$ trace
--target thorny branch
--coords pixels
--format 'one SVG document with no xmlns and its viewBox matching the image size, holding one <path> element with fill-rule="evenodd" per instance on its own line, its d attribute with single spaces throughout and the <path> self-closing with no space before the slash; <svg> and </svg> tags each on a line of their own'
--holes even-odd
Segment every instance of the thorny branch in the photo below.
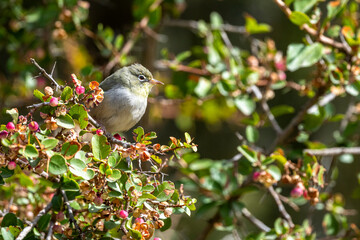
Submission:
<svg viewBox="0 0 360 240">
<path fill-rule="evenodd" d="M 37 67 L 41 74 L 46 78 L 52 82 L 52 83 L 55 87 L 55 92 L 62 88 L 56 81 L 52 76 L 52 75 L 47 73 L 46 70 L 41 67 L 35 60 L 36 59 L 30 58 L 30 62 Z"/>
<path fill-rule="evenodd" d="M 16 239 L 16 240 L 20 240 L 24 239 L 27 235 L 27 234 L 31 232 L 31 231 L 36 225 L 42 216 L 49 212 L 52 207 L 52 202 L 50 201 L 47 206 L 38 213 L 38 214 L 31 223 L 31 224 L 23 229 Z"/>
<path fill-rule="evenodd" d="M 244 207 L 241 211 L 243 216 L 252 223 L 258 228 L 262 231 L 267 232 L 269 232 L 271 229 L 261 221 L 252 215 L 250 211 L 246 208 Z"/>
<path fill-rule="evenodd" d="M 82 232 L 74 217 L 73 211 L 66 194 L 64 190 L 60 190 L 61 193 L 63 197 L 64 201 L 64 202 L 67 207 L 68 216 L 70 220 L 70 224 L 72 222 L 77 230 L 78 230 L 81 235 L 82 233 Z"/>
</svg>

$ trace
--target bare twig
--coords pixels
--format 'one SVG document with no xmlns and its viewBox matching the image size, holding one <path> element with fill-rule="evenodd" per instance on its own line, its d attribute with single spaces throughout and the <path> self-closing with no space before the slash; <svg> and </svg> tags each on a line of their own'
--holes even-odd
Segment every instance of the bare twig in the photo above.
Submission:
<svg viewBox="0 0 360 240">
<path fill-rule="evenodd" d="M 170 20 L 165 20 L 163 23 L 164 26 L 177 27 L 188 28 L 194 30 L 198 30 L 198 21 L 192 20 L 183 20 L 175 19 L 177 20 L 172 19 Z M 247 33 L 246 28 L 242 26 L 238 26 L 229 24 L 222 24 L 220 28 L 220 30 L 222 30 L 227 32 L 236 33 L 245 34 Z"/>
<path fill-rule="evenodd" d="M 35 109 L 39 108 L 43 106 L 49 105 L 51 103 L 49 102 L 42 102 L 40 103 L 39 103 L 27 106 L 26 108 L 31 109 Z"/>
<path fill-rule="evenodd" d="M 30 62 L 37 67 L 41 74 L 46 78 L 51 81 L 55 88 L 55 92 L 60 89 L 62 88 L 56 81 L 52 76 L 53 75 L 48 74 L 35 60 L 36 59 L 30 58 Z"/>
<path fill-rule="evenodd" d="M 280 199 L 279 194 L 274 190 L 273 186 L 270 186 L 268 189 L 268 190 L 274 199 L 276 203 L 281 214 L 288 223 L 291 229 L 292 228 L 294 227 L 294 224 L 291 217 L 286 210 L 283 204 Z"/>
<path fill-rule="evenodd" d="M 354 113 L 355 109 L 356 111 L 355 104 L 355 98 L 353 97 L 352 96 L 349 103 L 344 117 L 340 123 L 340 132 L 343 132 L 347 126 L 350 120 L 350 119 Z"/>
<path fill-rule="evenodd" d="M 53 232 L 53 227 L 55 223 L 52 219 L 50 222 L 50 223 L 48 232 L 46 236 L 46 240 L 52 240 Z"/>
<path fill-rule="evenodd" d="M 360 147 L 334 147 L 336 148 L 317 149 L 305 149 L 304 152 L 305 153 L 313 155 L 322 156 L 334 156 L 343 154 L 347 154 L 360 155 Z"/>
<path fill-rule="evenodd" d="M 318 31 L 307 24 L 305 24 L 301 26 L 307 33 L 316 38 L 319 42 L 329 46 L 331 46 L 342 51 L 347 52 L 345 53 L 350 54 L 352 53 L 351 49 L 348 49 L 343 43 L 339 42 L 336 41 L 322 34 L 319 35 Z M 285 14 L 288 18 L 292 13 L 292 12 L 285 3 L 281 0 L 274 0 L 274 1 L 278 6 Z"/>
<path fill-rule="evenodd" d="M 82 232 L 74 217 L 73 211 L 66 194 L 64 190 L 60 190 L 61 193 L 63 197 L 65 205 L 67 206 L 67 210 L 69 219 L 70 219 L 70 223 L 73 223 L 75 227 L 81 235 L 82 233 Z"/>
<path fill-rule="evenodd" d="M 42 177 L 52 182 L 58 182 L 56 183 L 60 182 L 60 179 L 55 177 L 49 176 L 49 174 L 44 171 L 40 172 L 40 173 L 35 170 L 35 168 L 32 168 L 32 171 Z M 27 166 L 29 165 L 29 163 L 19 158 L 15 160 L 17 161 L 16 162 L 20 163 Z"/>
<path fill-rule="evenodd" d="M 282 134 L 283 130 L 282 129 L 276 120 L 269 107 L 267 103 L 265 97 L 264 99 L 263 95 L 257 86 L 253 85 L 252 87 L 251 85 L 251 89 L 257 98 L 260 100 L 261 104 L 262 107 L 270 122 L 274 129 L 278 135 Z"/>
<path fill-rule="evenodd" d="M 252 223 L 258 228 L 262 231 L 267 232 L 269 232 L 271 229 L 261 221 L 258 218 L 254 217 L 248 209 L 244 207 L 241 211 L 244 217 Z"/>
<path fill-rule="evenodd" d="M 24 239 L 27 235 L 27 234 L 31 232 L 31 231 L 36 225 L 42 216 L 49 212 L 52 207 L 52 202 L 50 201 L 47 206 L 38 213 L 38 214 L 31 223 L 31 224 L 23 229 L 16 239 L 16 240 L 20 240 Z"/>
</svg>

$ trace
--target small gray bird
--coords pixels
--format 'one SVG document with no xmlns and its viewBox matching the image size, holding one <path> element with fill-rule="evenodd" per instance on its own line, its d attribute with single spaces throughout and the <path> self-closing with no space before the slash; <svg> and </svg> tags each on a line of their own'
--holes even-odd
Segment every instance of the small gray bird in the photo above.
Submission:
<svg viewBox="0 0 360 240">
<path fill-rule="evenodd" d="M 141 118 L 144 114 L 147 106 L 147 98 L 153 86 L 157 84 L 164 84 L 153 77 L 150 71 L 140 64 L 134 64 L 129 66 L 121 68 L 101 82 L 100 86 L 104 91 L 104 99 L 99 105 L 91 110 L 90 114 L 101 124 L 105 127 L 106 131 L 113 133 L 126 131 L 133 127 Z"/>
</svg>

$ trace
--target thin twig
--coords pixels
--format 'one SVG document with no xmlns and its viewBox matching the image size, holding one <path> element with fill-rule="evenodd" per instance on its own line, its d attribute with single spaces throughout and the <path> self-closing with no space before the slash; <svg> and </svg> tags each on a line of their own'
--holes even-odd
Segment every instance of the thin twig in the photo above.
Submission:
<svg viewBox="0 0 360 240">
<path fill-rule="evenodd" d="M 244 217 L 252 223 L 258 228 L 262 231 L 267 232 L 269 232 L 271 229 L 261 221 L 258 218 L 254 217 L 248 209 L 244 207 L 241 211 Z"/>
<path fill-rule="evenodd" d="M 52 76 L 53 75 L 48 74 L 35 60 L 36 59 L 30 58 L 30 62 L 37 67 L 41 74 L 46 78 L 52 82 L 52 83 L 55 87 L 55 92 L 60 89 L 62 89 L 62 88 L 56 81 Z"/>
<path fill-rule="evenodd" d="M 35 104 L 27 106 L 26 107 L 26 108 L 30 109 L 34 109 L 32 108 L 36 109 L 39 108 L 43 106 L 49 105 L 51 103 L 49 102 L 43 102 Z"/>
<path fill-rule="evenodd" d="M 42 216 L 49 212 L 52 207 L 52 202 L 50 201 L 47 206 L 38 213 L 38 214 L 31 223 L 31 224 L 23 229 L 16 239 L 16 240 L 20 240 L 24 239 L 27 235 L 27 234 L 31 232 L 31 231 L 36 225 Z"/>
<path fill-rule="evenodd" d="M 70 220 L 70 223 L 73 223 L 75 227 L 79 232 L 81 235 L 82 233 L 82 232 L 74 217 L 73 211 L 66 194 L 64 190 L 60 190 L 61 193 L 63 197 L 64 201 L 64 202 L 67 207 L 68 216 Z"/>
<path fill-rule="evenodd" d="M 198 21 L 192 20 L 183 20 L 175 19 L 177 20 L 172 19 L 170 20 L 165 20 L 163 23 L 164 26 L 175 27 L 188 28 L 194 30 L 198 30 Z M 228 32 L 235 33 L 246 34 L 247 32 L 245 27 L 228 24 L 225 23 L 220 26 L 220 30 L 222 30 Z"/>
<path fill-rule="evenodd" d="M 50 222 L 50 223 L 48 232 L 46 238 L 46 240 L 52 240 L 53 232 L 53 227 L 55 223 L 52 219 Z"/>
<path fill-rule="evenodd" d="M 334 147 L 336 148 L 317 149 L 305 149 L 304 152 L 305 153 L 318 156 L 334 156 L 343 154 L 347 154 L 360 155 L 360 147 Z"/>
<path fill-rule="evenodd" d="M 347 52 L 345 53 L 350 54 L 352 53 L 351 49 L 348 49 L 343 43 L 339 42 L 338 42 L 322 34 L 319 35 L 318 31 L 307 24 L 304 24 L 300 27 L 303 29 L 309 34 L 317 39 L 319 42 L 329 46 L 331 46 L 342 51 Z M 274 0 L 274 1 L 278 6 L 285 14 L 289 18 L 292 13 L 292 12 L 285 3 L 281 0 Z"/>
<path fill-rule="evenodd" d="M 268 189 L 268 190 L 274 199 L 276 203 L 281 214 L 288 223 L 291 229 L 292 228 L 294 227 L 294 224 L 291 217 L 286 210 L 283 204 L 280 199 L 279 194 L 274 190 L 273 186 L 270 186 Z"/>
<path fill-rule="evenodd" d="M 340 123 L 340 132 L 342 133 L 344 131 L 348 124 L 355 110 L 356 110 L 355 105 L 355 98 L 353 97 L 352 96 L 349 103 L 344 117 Z"/>
<path fill-rule="evenodd" d="M 32 171 L 42 177 L 52 182 L 56 182 L 56 183 L 60 182 L 60 179 L 55 177 L 49 176 L 49 174 L 44 171 L 40 172 L 40 173 L 35 170 L 37 169 L 33 168 L 32 167 Z M 18 162 L 24 165 L 29 166 L 29 163 L 19 158 L 15 160 L 17 161 L 15 162 Z"/>
<path fill-rule="evenodd" d="M 281 135 L 283 131 L 282 129 L 276 120 L 270 109 L 269 105 L 267 104 L 266 100 L 263 96 L 263 95 L 257 86 L 254 85 L 250 87 L 252 91 L 255 95 L 260 101 L 262 107 L 270 122 L 274 129 L 278 135 Z"/>
</svg>

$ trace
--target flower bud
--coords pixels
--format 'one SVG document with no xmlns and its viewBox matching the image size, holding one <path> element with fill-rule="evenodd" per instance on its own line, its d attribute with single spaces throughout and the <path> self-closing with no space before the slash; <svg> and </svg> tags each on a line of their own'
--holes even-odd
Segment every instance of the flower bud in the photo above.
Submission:
<svg viewBox="0 0 360 240">
<path fill-rule="evenodd" d="M 30 122 L 28 126 L 29 126 L 30 131 L 34 132 L 38 130 L 39 126 L 39 124 L 35 121 L 31 121 L 33 122 Z"/>
<path fill-rule="evenodd" d="M 298 198 L 302 196 L 303 196 L 304 192 L 304 189 L 299 186 L 297 186 L 293 188 L 290 194 L 292 198 Z"/>
<path fill-rule="evenodd" d="M 96 134 L 100 136 L 103 135 L 103 131 L 101 129 L 97 129 L 96 132 Z"/>
<path fill-rule="evenodd" d="M 128 212 L 124 210 L 121 210 L 118 215 L 120 218 L 125 219 L 128 217 Z"/>
<path fill-rule="evenodd" d="M 52 97 L 50 100 L 49 105 L 53 107 L 54 107 L 58 106 L 58 99 L 56 97 Z"/>
<path fill-rule="evenodd" d="M 59 233 L 62 234 L 63 232 L 63 227 L 60 225 L 55 225 L 53 226 L 53 230 L 55 233 Z"/>
<path fill-rule="evenodd" d="M 2 130 L 1 132 L 0 130 L 0 139 L 3 139 L 7 137 L 8 136 L 8 132 L 6 130 Z"/>
<path fill-rule="evenodd" d="M 75 89 L 75 92 L 79 95 L 83 94 L 85 91 L 85 87 L 81 86 L 77 86 Z"/>
<path fill-rule="evenodd" d="M 258 181 L 259 178 L 261 174 L 261 172 L 257 171 L 255 172 L 254 172 L 252 177 L 253 181 Z"/>
<path fill-rule="evenodd" d="M 10 132 L 14 130 L 15 130 L 15 124 L 12 122 L 8 122 L 6 126 L 6 127 Z"/>
<path fill-rule="evenodd" d="M 143 218 L 136 218 L 135 221 L 135 223 L 139 223 L 140 224 L 145 222 Z"/>
<path fill-rule="evenodd" d="M 52 96 L 53 94 L 53 90 L 50 86 L 46 86 L 44 90 L 46 96 Z"/>
<path fill-rule="evenodd" d="M 12 161 L 10 161 L 7 166 L 9 170 L 14 170 L 16 167 L 16 162 Z"/>
<path fill-rule="evenodd" d="M 63 221 L 65 218 L 65 216 L 63 212 L 59 212 L 56 216 L 56 220 L 59 222 Z"/>
</svg>

